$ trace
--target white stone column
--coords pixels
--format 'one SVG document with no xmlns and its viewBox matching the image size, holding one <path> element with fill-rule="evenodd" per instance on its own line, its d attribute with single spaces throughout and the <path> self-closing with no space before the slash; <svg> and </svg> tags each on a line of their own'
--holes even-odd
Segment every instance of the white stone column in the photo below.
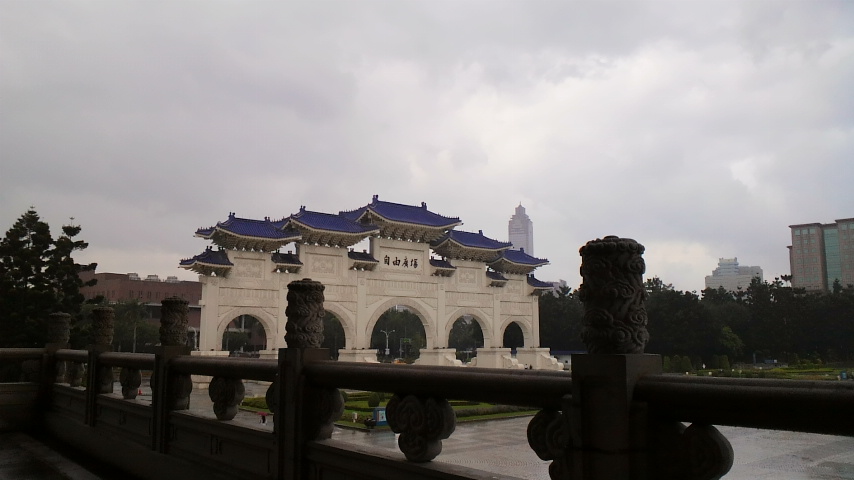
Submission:
<svg viewBox="0 0 854 480">
<path fill-rule="evenodd" d="M 501 348 L 503 344 L 503 333 L 501 330 L 502 318 L 501 299 L 501 295 L 497 293 L 493 293 L 493 312 L 491 321 L 492 339 L 492 345 L 484 345 L 484 347 Z"/>
<path fill-rule="evenodd" d="M 532 303 L 532 316 L 531 320 L 532 328 L 532 345 L 527 345 L 524 347 L 529 347 L 536 348 L 540 346 L 540 336 L 539 313 L 539 297 L 536 295 L 531 295 Z"/>
<path fill-rule="evenodd" d="M 367 276 L 366 272 L 360 272 L 357 276 L 357 302 L 355 314 L 355 325 L 354 330 L 355 334 L 355 338 L 351 339 L 346 342 L 348 349 L 358 350 L 370 347 L 369 342 L 369 337 L 366 338 L 366 332 L 364 331 L 369 320 L 367 304 Z M 341 351 L 339 350 L 339 360 Z"/>
<path fill-rule="evenodd" d="M 462 366 L 462 362 L 456 359 L 456 349 L 452 348 L 434 348 L 432 349 L 422 349 L 418 358 L 414 363 L 418 365 L 445 366 Z"/>
<path fill-rule="evenodd" d="M 199 280 L 202 284 L 202 298 L 199 303 L 201 307 L 199 335 L 199 351 L 206 352 L 221 350 L 221 339 L 217 339 L 217 329 L 219 313 L 219 278 L 200 275 Z"/>
</svg>

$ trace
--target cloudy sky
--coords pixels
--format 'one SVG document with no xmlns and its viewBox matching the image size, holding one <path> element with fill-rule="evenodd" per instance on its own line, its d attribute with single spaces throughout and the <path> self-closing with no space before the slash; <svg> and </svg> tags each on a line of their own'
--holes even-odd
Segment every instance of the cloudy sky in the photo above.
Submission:
<svg viewBox="0 0 854 480">
<path fill-rule="evenodd" d="M 99 262 L 99 271 L 196 277 L 176 265 L 208 246 L 193 231 L 225 219 L 230 211 L 249 218 L 284 217 L 300 208 L 333 213 L 366 205 L 376 193 L 383 200 L 417 205 L 424 200 L 434 212 L 463 219 L 462 228 L 507 241 L 507 222 L 520 201 L 534 222 L 536 255 L 552 262 L 536 272 L 538 278 L 580 284 L 578 248 L 589 240 L 611 234 L 634 238 L 646 246 L 647 276 L 657 275 L 681 290 L 700 290 L 720 257 L 737 257 L 742 265 L 760 265 L 768 280 L 788 272 L 789 225 L 854 217 L 854 1 L 648 1 L 321 1 L 309 2 L 124 1 L 0 2 L 0 228 L 4 233 L 31 204 L 56 230 L 72 216 L 91 246 L 77 260 Z"/>
</svg>

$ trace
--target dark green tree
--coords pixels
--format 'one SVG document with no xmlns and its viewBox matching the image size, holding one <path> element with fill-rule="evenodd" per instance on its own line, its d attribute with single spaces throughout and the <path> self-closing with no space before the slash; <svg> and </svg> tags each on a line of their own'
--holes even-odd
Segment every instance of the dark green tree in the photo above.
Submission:
<svg viewBox="0 0 854 480">
<path fill-rule="evenodd" d="M 332 313 L 327 311 L 324 317 L 323 322 L 324 329 L 323 333 L 324 337 L 321 347 L 329 349 L 331 359 L 338 359 L 338 350 L 344 347 L 346 342 L 345 332 L 338 318 Z"/>
<path fill-rule="evenodd" d="M 113 346 L 116 351 L 135 352 L 146 351 L 151 353 L 153 347 L 159 342 L 159 326 L 150 317 L 150 311 L 146 305 L 138 299 L 128 299 L 112 305 L 115 311 L 115 330 Z"/>
<path fill-rule="evenodd" d="M 462 351 L 470 351 L 484 345 L 482 329 L 476 320 L 472 318 L 461 317 L 455 321 L 449 334 L 448 347 L 457 349 L 458 357 Z"/>
<path fill-rule="evenodd" d="M 554 350 L 575 351 L 585 350 L 586 348 L 581 339 L 581 334 L 583 311 L 583 305 L 574 292 L 567 287 L 563 287 L 553 294 L 544 292 L 539 298 L 540 346 L 550 348 Z"/>
<path fill-rule="evenodd" d="M 84 285 L 79 276 L 79 272 L 95 270 L 96 264 L 80 265 L 73 260 L 72 253 L 85 249 L 88 244 L 75 238 L 81 230 L 80 226 L 70 225 L 63 226 L 61 236 L 54 241 L 48 224 L 41 220 L 34 208 L 30 208 L 15 223 L 0 241 L 0 347 L 23 346 L 42 346 L 45 341 L 45 321 L 50 313 L 62 311 L 77 316 L 83 303 L 83 297 L 78 290 Z M 96 280 L 91 280 L 86 286 L 94 285 Z"/>
<path fill-rule="evenodd" d="M 371 347 L 384 351 L 386 343 L 386 337 L 382 330 L 389 332 L 389 348 L 391 352 L 398 351 L 402 346 L 404 350 L 398 354 L 407 361 L 413 361 L 420 356 L 420 349 L 426 347 L 426 333 L 419 316 L 405 308 L 400 310 L 392 308 L 382 314 L 373 328 L 371 339 Z"/>
</svg>

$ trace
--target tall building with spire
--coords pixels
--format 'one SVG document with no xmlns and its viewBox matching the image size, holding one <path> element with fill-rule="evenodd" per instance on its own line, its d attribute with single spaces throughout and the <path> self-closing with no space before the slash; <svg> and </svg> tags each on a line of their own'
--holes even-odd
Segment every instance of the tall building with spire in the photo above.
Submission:
<svg viewBox="0 0 854 480">
<path fill-rule="evenodd" d="M 520 249 L 525 251 L 529 255 L 534 255 L 533 230 L 533 223 L 525 211 L 525 208 L 520 204 L 516 208 L 508 224 L 508 234 L 509 240 L 512 244 L 514 249 Z"/>
</svg>

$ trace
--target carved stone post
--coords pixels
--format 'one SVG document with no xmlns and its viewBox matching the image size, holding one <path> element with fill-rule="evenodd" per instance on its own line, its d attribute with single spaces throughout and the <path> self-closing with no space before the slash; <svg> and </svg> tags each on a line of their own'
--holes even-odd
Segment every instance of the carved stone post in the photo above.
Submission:
<svg viewBox="0 0 854 480">
<path fill-rule="evenodd" d="M 113 392 L 114 375 L 111 367 L 100 365 L 99 358 L 101 353 L 111 351 L 114 332 L 114 310 L 110 307 L 95 307 L 92 312 L 93 317 L 90 338 L 91 343 L 88 348 L 88 375 L 86 385 L 86 414 L 85 421 L 87 425 L 94 426 L 96 419 L 97 395 Z"/>
<path fill-rule="evenodd" d="M 63 312 L 56 312 L 49 315 L 47 325 L 47 343 L 46 348 L 50 358 L 46 367 L 46 375 L 50 382 L 63 383 L 66 381 L 66 362 L 62 361 L 56 361 L 54 355 L 58 349 L 68 348 L 70 337 L 70 327 L 71 315 Z"/>
<path fill-rule="evenodd" d="M 96 307 L 93 311 L 90 352 L 96 353 L 95 358 L 90 360 L 90 371 L 96 378 L 96 383 L 95 388 L 98 393 L 112 393 L 115 379 L 111 367 L 102 367 L 97 364 L 97 354 L 103 352 L 112 350 L 112 343 L 114 335 L 114 324 L 115 314 L 113 308 L 109 307 Z"/>
<path fill-rule="evenodd" d="M 187 345 L 188 331 L 188 301 L 177 297 L 169 297 L 161 300 L 161 315 L 159 332 L 161 345 L 158 352 L 163 359 L 167 360 L 176 356 L 189 354 L 190 350 Z M 168 375 L 166 387 L 166 395 L 163 399 L 168 410 L 185 410 L 189 408 L 189 399 L 192 389 L 192 381 L 189 375 L 172 373 Z M 151 380 L 153 390 L 160 376 L 166 373 L 159 370 L 153 373 Z"/>
<path fill-rule="evenodd" d="M 645 264 L 642 255 L 645 247 L 633 240 L 610 236 L 591 241 L 579 250 L 582 257 L 581 273 L 583 281 L 578 293 L 584 307 L 582 338 L 590 354 L 642 354 L 650 336 L 646 330 L 647 316 L 644 304 L 646 297 L 642 276 L 645 270 Z"/>
<path fill-rule="evenodd" d="M 71 315 L 63 312 L 56 312 L 49 315 L 47 327 L 47 337 L 48 343 L 55 344 L 68 344 L 70 339 L 70 325 Z"/>
<path fill-rule="evenodd" d="M 275 421 L 274 430 L 281 447 L 280 477 L 296 480 L 309 477 L 309 472 L 303 460 L 305 442 L 330 438 L 334 423 L 343 413 L 343 399 L 338 389 L 313 387 L 304 376 L 303 368 L 306 363 L 329 358 L 327 350 L 319 348 L 323 340 L 324 287 L 320 282 L 304 279 L 289 283 L 288 288 L 286 314 L 287 318 L 285 339 L 289 348 L 280 350 L 279 361 L 279 377 L 267 392 L 268 404 L 273 408 Z"/>
<path fill-rule="evenodd" d="M 285 339 L 289 348 L 320 348 L 324 338 L 323 333 L 323 319 L 325 312 L 323 307 L 325 287 L 321 283 L 307 279 L 292 282 L 288 285 L 287 306 L 285 312 L 287 318 Z"/>
<path fill-rule="evenodd" d="M 582 338 L 588 349 L 589 354 L 572 356 L 572 396 L 564 401 L 563 412 L 542 411 L 529 424 L 529 442 L 540 458 L 555 460 L 550 467 L 551 478 L 609 479 L 614 478 L 677 478 L 701 480 L 720 478 L 732 465 L 732 452 L 728 442 L 711 426 L 693 426 L 687 429 L 680 423 L 662 423 L 648 417 L 646 405 L 632 401 L 634 387 L 641 376 L 662 373 L 660 356 L 642 354 L 649 339 L 645 306 L 646 292 L 641 278 L 646 268 L 642 257 L 645 248 L 633 240 L 609 236 L 588 242 L 581 250 L 583 283 L 578 292 L 584 307 Z"/>
<path fill-rule="evenodd" d="M 177 297 L 169 297 L 161 301 L 161 316 L 160 339 L 161 346 L 157 347 L 155 354 L 155 368 L 151 378 L 153 417 L 154 431 L 152 437 L 153 447 L 155 451 L 162 453 L 166 452 L 168 415 L 171 410 L 184 410 L 189 408 L 189 401 L 192 390 L 192 382 L 189 375 L 179 374 L 170 372 L 168 364 L 173 357 L 190 354 L 190 347 L 187 347 L 188 301 Z"/>
</svg>

